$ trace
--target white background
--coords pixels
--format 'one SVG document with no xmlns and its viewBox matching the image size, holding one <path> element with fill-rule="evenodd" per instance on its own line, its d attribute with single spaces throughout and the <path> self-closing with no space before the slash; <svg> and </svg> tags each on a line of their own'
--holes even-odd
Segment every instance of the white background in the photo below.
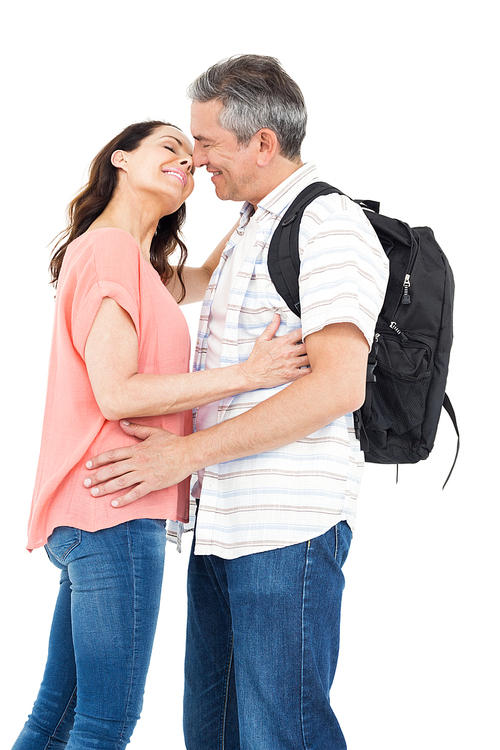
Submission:
<svg viewBox="0 0 500 750">
<path fill-rule="evenodd" d="M 48 245 L 65 224 L 64 208 L 86 179 L 86 168 L 99 149 L 128 123 L 147 118 L 168 119 L 189 133 L 189 108 L 184 88 L 209 65 L 232 54 L 247 52 L 275 55 L 304 91 L 310 120 L 302 157 L 317 161 L 322 177 L 354 197 L 380 199 L 383 212 L 417 225 L 430 224 L 452 265 L 456 283 L 455 338 L 448 389 L 458 416 L 462 438 L 461 457 L 445 492 L 440 489 L 454 456 L 454 434 L 444 414 L 433 454 L 421 465 L 402 467 L 397 486 L 393 467 L 367 466 L 360 506 L 358 528 L 347 565 L 341 656 L 332 698 L 351 750 L 498 749 L 498 707 L 499 633 L 497 533 L 500 520 L 497 475 L 498 400 L 496 387 L 498 288 L 498 60 L 492 1 L 348 2 L 267 4 L 139 2 L 24 2 L 3 11 L 1 148 L 3 393 L 2 467 L 4 519 L 1 552 L 3 578 L 2 655 L 2 746 L 9 748 L 25 720 L 41 679 L 58 576 L 41 550 L 30 555 L 24 550 L 26 524 L 39 447 L 53 309 L 53 292 L 47 281 Z M 186 566 L 190 539 L 180 556 L 169 546 L 162 612 L 143 713 L 130 748 L 182 748 L 181 711 Z M 203 259 L 233 222 L 239 206 L 218 201 L 205 172 L 197 171 L 195 192 L 188 202 L 187 242 L 194 265 Z M 194 333 L 198 306 L 185 309 Z"/>
</svg>

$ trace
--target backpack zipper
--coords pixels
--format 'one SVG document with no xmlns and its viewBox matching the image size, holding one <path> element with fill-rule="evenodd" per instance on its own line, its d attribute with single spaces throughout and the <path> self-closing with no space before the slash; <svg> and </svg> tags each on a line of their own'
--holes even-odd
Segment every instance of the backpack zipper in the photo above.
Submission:
<svg viewBox="0 0 500 750">
<path fill-rule="evenodd" d="M 410 280 L 410 274 L 406 274 L 403 284 L 403 295 L 402 299 L 401 304 L 406 305 L 411 304 L 411 299 L 409 291 L 411 285 Z"/>
<path fill-rule="evenodd" d="M 411 250 L 409 263 L 407 269 L 404 279 L 402 289 L 402 296 L 399 301 L 393 314 L 392 318 L 393 322 L 397 320 L 397 315 L 400 305 L 407 305 L 411 304 L 411 298 L 409 291 L 411 284 L 411 274 L 420 249 L 420 244 L 413 231 L 408 225 L 405 225 L 409 233 L 410 237 Z M 393 327 L 391 323 L 391 328 Z"/>
</svg>

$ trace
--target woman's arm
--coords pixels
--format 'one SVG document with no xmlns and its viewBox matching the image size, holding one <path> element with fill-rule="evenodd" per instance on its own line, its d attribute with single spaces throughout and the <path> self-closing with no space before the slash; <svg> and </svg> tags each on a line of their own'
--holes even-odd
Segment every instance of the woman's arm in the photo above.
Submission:
<svg viewBox="0 0 500 750">
<path fill-rule="evenodd" d="M 121 423 L 126 433 L 145 441 L 134 445 L 110 450 L 88 461 L 87 469 L 101 469 L 85 479 L 84 484 L 95 497 L 131 488 L 126 494 L 112 501 L 113 506 L 120 507 L 131 503 L 150 492 L 176 484 L 200 468 L 276 449 L 312 434 L 332 421 L 359 408 L 365 397 L 366 365 L 369 349 L 366 339 L 360 330 L 352 323 L 335 323 L 307 336 L 312 371 L 309 376 L 276 393 L 245 412 L 207 429 L 185 436 L 178 436 L 161 429 Z"/>
<path fill-rule="evenodd" d="M 200 267 L 195 267 L 185 266 L 182 271 L 182 277 L 186 291 L 185 296 L 179 304 L 187 304 L 203 300 L 208 283 L 219 262 L 222 252 L 231 236 L 239 224 L 239 220 L 219 243 L 215 249 Z M 182 292 L 182 287 L 177 273 L 177 269 L 174 269 L 174 274 L 166 286 L 176 301 L 180 299 Z"/>
<path fill-rule="evenodd" d="M 101 304 L 88 337 L 85 349 L 85 360 L 90 381 L 98 405 L 105 419 L 116 420 L 124 418 L 165 414 L 183 411 L 244 392 L 262 388 L 269 388 L 298 379 L 309 373 L 309 363 L 299 330 L 278 338 L 273 338 L 279 326 L 280 320 L 278 315 L 258 339 L 248 360 L 241 364 L 193 373 L 168 375 L 138 374 L 138 342 L 135 327 L 128 313 L 111 298 L 105 297 Z"/>
</svg>

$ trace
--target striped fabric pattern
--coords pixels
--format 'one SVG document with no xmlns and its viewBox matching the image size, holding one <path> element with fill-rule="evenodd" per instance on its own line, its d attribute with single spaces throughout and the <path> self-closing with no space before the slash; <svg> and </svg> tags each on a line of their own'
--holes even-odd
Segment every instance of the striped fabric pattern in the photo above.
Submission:
<svg viewBox="0 0 500 750">
<path fill-rule="evenodd" d="M 276 450 L 209 467 L 205 471 L 196 528 L 196 554 L 216 554 L 227 559 L 298 543 L 322 534 L 343 519 L 354 529 L 357 501 L 363 466 L 363 455 L 354 434 L 353 415 L 349 414 L 309 436 Z M 371 346 L 375 325 L 384 297 L 388 274 L 388 260 L 371 226 L 361 209 L 344 196 L 334 194 L 318 198 L 306 209 L 301 225 L 299 244 L 301 259 L 300 287 L 303 337 L 333 323 L 350 322 L 358 326 Z M 280 336 L 301 326 L 301 321 L 288 308 L 276 291 L 267 271 L 267 254 L 272 233 L 295 196 L 307 185 L 319 179 L 315 166 L 311 163 L 300 168 L 261 202 L 254 213 L 258 228 L 254 244 L 243 261 L 231 287 L 220 362 L 223 366 L 243 361 L 249 356 L 255 340 L 270 322 L 275 312 L 281 314 Z M 194 370 L 204 369 L 211 306 L 217 281 L 253 213 L 253 206 L 245 204 L 242 210 L 240 225 L 231 238 L 209 285 L 202 309 L 194 363 Z M 223 400 L 219 403 L 218 422 L 233 418 L 273 395 L 278 389 L 262 389 Z"/>
</svg>

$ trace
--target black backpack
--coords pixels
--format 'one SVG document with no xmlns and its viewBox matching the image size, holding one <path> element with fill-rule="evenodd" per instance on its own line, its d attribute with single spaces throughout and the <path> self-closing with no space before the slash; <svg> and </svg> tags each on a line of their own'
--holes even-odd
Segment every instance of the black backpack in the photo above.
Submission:
<svg viewBox="0 0 500 750">
<path fill-rule="evenodd" d="M 354 415 L 357 434 L 367 462 L 386 464 L 415 463 L 428 456 L 433 447 L 442 407 L 449 413 L 457 434 L 457 449 L 454 462 L 443 488 L 451 475 L 458 455 L 459 435 L 455 413 L 445 390 L 453 333 L 454 278 L 449 263 L 434 237 L 432 230 L 426 227 L 411 228 L 404 222 L 378 214 L 380 204 L 370 201 L 356 201 L 363 209 L 389 259 L 389 281 L 383 306 L 376 325 L 374 342 L 369 355 L 365 403 Z M 306 207 L 318 196 L 340 191 L 326 183 L 316 182 L 305 188 L 291 204 L 271 238 L 268 257 L 268 270 L 276 289 L 292 311 L 300 317 L 299 286 L 298 281 L 300 266 L 298 241 L 301 218 Z"/>
</svg>

